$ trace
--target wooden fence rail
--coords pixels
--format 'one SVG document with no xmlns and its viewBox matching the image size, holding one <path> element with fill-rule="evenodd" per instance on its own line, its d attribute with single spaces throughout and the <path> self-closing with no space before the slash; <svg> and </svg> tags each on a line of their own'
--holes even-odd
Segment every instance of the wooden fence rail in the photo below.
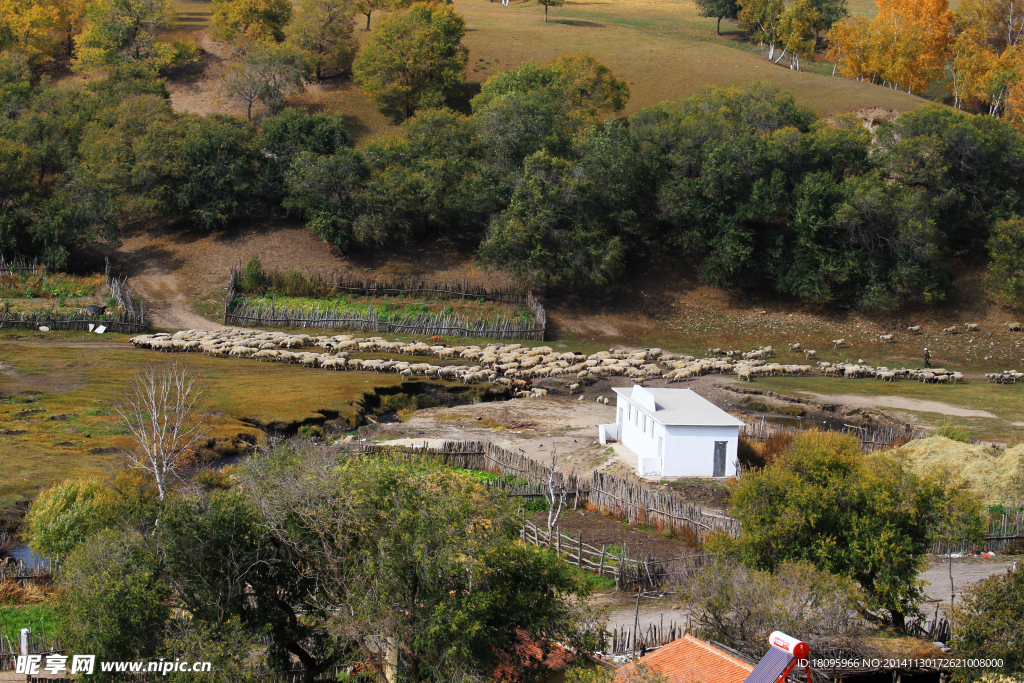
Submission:
<svg viewBox="0 0 1024 683">
<path fill-rule="evenodd" d="M 700 506 L 682 499 L 674 493 L 653 491 L 642 484 L 597 471 L 589 479 L 556 471 L 553 484 L 560 493 L 564 493 L 567 503 L 574 506 L 585 504 L 633 524 L 650 525 L 660 529 L 683 532 L 697 541 L 705 540 L 712 532 L 723 532 L 735 537 L 739 534 L 739 520 L 704 512 Z M 525 484 L 514 485 L 507 482 L 495 486 L 510 490 L 511 495 L 540 496 L 546 491 L 550 472 L 549 467 L 520 453 L 508 450 L 488 442 L 444 442 L 440 448 L 382 445 L 365 445 L 361 451 L 365 453 L 388 453 L 397 451 L 430 455 L 441 459 L 449 466 L 515 476 L 524 480 Z"/>
<path fill-rule="evenodd" d="M 531 292 L 511 289 L 493 290 L 463 283 L 426 284 L 419 281 L 379 283 L 336 281 L 323 286 L 330 291 L 344 290 L 372 296 L 399 295 L 426 293 L 444 298 L 478 298 L 522 304 L 533 313 L 533 324 L 526 324 L 504 315 L 490 319 L 473 319 L 457 312 L 427 312 L 398 319 L 389 318 L 371 305 L 366 312 L 353 308 L 333 309 L 325 302 L 323 307 L 311 310 L 275 305 L 253 305 L 238 292 L 238 282 L 241 275 L 240 268 L 231 268 L 225 302 L 224 321 L 225 325 L 344 329 L 381 332 L 503 339 L 519 339 L 544 340 L 547 313 Z"/>
<path fill-rule="evenodd" d="M 113 297 L 118 303 L 119 313 L 90 314 L 80 311 L 66 311 L 55 307 L 34 313 L 16 313 L 9 311 L 0 312 L 0 328 L 16 328 L 37 329 L 44 326 L 52 330 L 66 330 L 91 331 L 100 326 L 104 326 L 106 331 L 131 334 L 145 332 L 147 328 L 145 304 L 143 300 L 132 298 L 134 287 L 127 287 L 127 277 L 119 277 L 112 274 L 108 259 L 105 270 L 106 283 Z"/>
<path fill-rule="evenodd" d="M 672 558 L 656 558 L 649 554 L 645 556 L 630 556 L 627 546 L 623 546 L 621 553 L 613 553 L 605 544 L 599 548 L 584 542 L 582 534 L 571 536 L 556 528 L 549 532 L 524 518 L 520 536 L 523 541 L 539 547 L 545 547 L 553 551 L 565 561 L 584 570 L 614 579 L 618 590 L 630 588 L 653 589 L 682 582 L 713 561 L 714 555 L 696 552 Z"/>
<path fill-rule="evenodd" d="M 924 430 L 893 427 L 861 427 L 845 425 L 837 428 L 829 428 L 829 431 L 835 431 L 852 435 L 860 441 L 861 447 L 865 452 L 869 452 L 889 447 L 895 442 L 925 438 L 929 435 Z M 763 420 L 759 422 L 745 424 L 740 430 L 740 436 L 750 441 L 761 442 L 778 435 L 796 435 L 807 430 L 793 426 L 771 423 Z"/>
<path fill-rule="evenodd" d="M 23 258 L 17 257 L 9 261 L 0 256 L 0 275 L 15 275 L 22 274 L 37 275 L 40 271 L 40 265 L 34 261 L 29 261 Z"/>
</svg>

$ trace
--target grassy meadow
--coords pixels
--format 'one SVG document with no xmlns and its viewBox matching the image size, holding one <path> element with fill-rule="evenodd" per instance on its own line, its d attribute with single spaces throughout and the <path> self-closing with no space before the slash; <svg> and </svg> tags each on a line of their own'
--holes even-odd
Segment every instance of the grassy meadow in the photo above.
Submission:
<svg viewBox="0 0 1024 683">
<path fill-rule="evenodd" d="M 31 498 L 39 487 L 67 478 L 100 474 L 128 444 L 111 405 L 123 395 L 136 368 L 177 359 L 201 370 L 207 385 L 201 408 L 208 413 L 215 454 L 245 441 L 252 442 L 265 434 L 259 427 L 282 429 L 304 422 L 321 422 L 327 417 L 352 418 L 363 395 L 375 388 L 399 385 L 403 377 L 359 372 L 330 372 L 289 365 L 212 358 L 198 354 L 170 356 L 130 346 L 125 335 L 107 335 L 101 342 L 85 333 L 47 333 L 48 346 L 40 344 L 44 333 L 0 332 L 0 459 L 0 508 Z"/>
<path fill-rule="evenodd" d="M 468 101 L 488 77 L 527 61 L 544 62 L 564 54 L 590 52 L 630 85 L 632 95 L 624 116 L 646 107 L 691 96 L 707 85 L 731 86 L 754 80 L 770 80 L 822 115 L 873 108 L 903 111 L 925 104 L 925 99 L 880 87 L 831 76 L 831 64 L 807 65 L 807 71 L 799 72 L 768 62 L 759 46 L 748 43 L 735 23 L 722 22 L 722 37 L 715 34 L 715 20 L 698 17 L 693 0 L 568 0 L 564 6 L 550 9 L 548 22 L 544 23 L 544 6 L 530 0 L 514 1 L 508 6 L 480 0 L 455 0 L 455 6 L 468 23 L 464 43 L 470 50 L 463 98 L 452 105 L 468 110 Z M 349 130 L 360 144 L 394 130 L 400 122 L 383 115 L 347 77 L 335 77 L 309 87 L 305 93 L 292 97 L 289 103 L 316 111 L 335 111 L 344 114 Z M 193 0 L 174 0 L 178 24 L 166 34 L 195 40 L 215 54 L 203 62 L 201 80 L 214 80 L 230 59 L 229 46 L 215 47 L 203 39 L 212 27 L 210 4 Z M 199 86 L 192 68 L 169 79 L 176 107 L 200 113 L 239 113 L 214 86 Z M 877 9 L 873 0 L 852 0 L 849 7 L 854 14 L 870 15 Z M 365 40 L 365 16 L 356 16 L 355 40 Z"/>
</svg>

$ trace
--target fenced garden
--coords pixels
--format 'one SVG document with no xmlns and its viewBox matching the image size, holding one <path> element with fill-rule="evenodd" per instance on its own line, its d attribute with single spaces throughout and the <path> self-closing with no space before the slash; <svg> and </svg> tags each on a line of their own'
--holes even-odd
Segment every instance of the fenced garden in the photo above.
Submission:
<svg viewBox="0 0 1024 683">
<path fill-rule="evenodd" d="M 108 261 L 103 275 L 81 276 L 48 273 L 44 267 L 19 261 L 0 263 L 0 329 L 8 328 L 93 331 L 101 327 L 106 331 L 124 333 L 144 332 L 147 328 L 145 302 L 134 295 L 134 288 L 128 285 L 127 277 L 115 276 Z M 102 306 L 93 304 L 96 294 L 105 284 L 109 294 Z"/>
<path fill-rule="evenodd" d="M 254 259 L 242 267 L 231 268 L 223 320 L 227 325 L 340 329 L 481 338 L 543 340 L 546 327 L 546 314 L 543 307 L 527 289 L 515 287 L 491 288 L 460 282 L 430 282 L 418 279 L 383 281 L 365 281 L 338 274 L 326 278 L 297 271 L 268 272 Z"/>
</svg>

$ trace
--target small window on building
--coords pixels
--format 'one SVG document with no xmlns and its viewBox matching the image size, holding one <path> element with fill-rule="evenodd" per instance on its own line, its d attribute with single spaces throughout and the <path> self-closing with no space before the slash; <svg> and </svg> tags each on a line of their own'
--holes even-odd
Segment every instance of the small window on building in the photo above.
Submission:
<svg viewBox="0 0 1024 683">
<path fill-rule="evenodd" d="M 646 433 L 647 427 L 647 417 L 645 414 L 643 417 L 643 431 L 645 431 Z"/>
</svg>

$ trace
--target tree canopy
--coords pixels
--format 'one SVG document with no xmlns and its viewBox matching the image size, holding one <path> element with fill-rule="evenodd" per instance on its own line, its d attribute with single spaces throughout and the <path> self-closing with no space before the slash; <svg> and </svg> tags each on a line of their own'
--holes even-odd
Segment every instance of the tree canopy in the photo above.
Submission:
<svg viewBox="0 0 1024 683">
<path fill-rule="evenodd" d="M 952 491 L 942 478 L 917 477 L 901 458 L 884 451 L 865 455 L 853 436 L 814 432 L 798 437 L 782 456 L 763 470 L 741 479 L 731 497 L 731 511 L 742 523 L 740 537 L 734 542 L 722 538 L 721 547 L 752 567 L 774 570 L 788 560 L 806 561 L 827 572 L 843 575 L 855 580 L 868 595 L 867 606 L 901 629 L 907 616 L 916 614 L 922 595 L 916 574 L 927 563 L 927 552 Z"/>
</svg>

